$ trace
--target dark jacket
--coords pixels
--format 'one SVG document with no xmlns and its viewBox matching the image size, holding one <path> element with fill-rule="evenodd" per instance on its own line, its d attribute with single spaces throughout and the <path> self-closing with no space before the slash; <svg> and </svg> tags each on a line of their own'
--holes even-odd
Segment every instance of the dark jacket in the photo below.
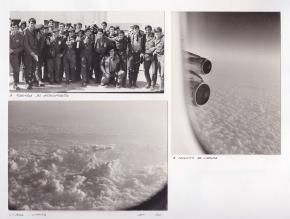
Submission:
<svg viewBox="0 0 290 219">
<path fill-rule="evenodd" d="M 128 39 L 125 35 L 123 39 L 119 39 L 119 38 L 118 36 L 115 40 L 116 44 L 116 48 L 119 53 L 127 53 L 128 45 Z"/>
<path fill-rule="evenodd" d="M 54 58 L 58 55 L 63 54 L 64 50 L 64 42 L 61 37 L 58 37 L 53 41 L 52 42 L 50 38 L 47 39 L 49 42 L 46 43 L 46 49 L 45 47 L 46 55 L 45 53 L 46 58 Z"/>
<path fill-rule="evenodd" d="M 91 39 L 89 37 L 88 39 L 88 43 L 85 43 L 84 41 L 85 39 L 80 42 L 80 52 L 81 50 L 80 55 L 83 56 L 88 56 L 92 55 L 93 51 L 93 43 Z"/>
<path fill-rule="evenodd" d="M 144 53 L 145 51 L 145 36 L 140 30 L 138 34 L 134 34 L 130 35 L 129 40 L 128 38 L 129 44 L 129 54 L 134 53 Z"/>
<path fill-rule="evenodd" d="M 30 32 L 29 28 L 26 28 L 24 31 L 24 48 L 26 53 L 32 55 L 30 54 L 35 53 L 37 55 L 39 55 L 38 42 L 35 32 L 35 31 Z"/>
<path fill-rule="evenodd" d="M 14 50 L 13 51 L 10 55 L 18 55 L 22 50 L 23 52 L 23 35 L 21 33 L 17 33 L 14 35 L 10 35 L 10 49 Z"/>
<path fill-rule="evenodd" d="M 75 55 L 76 51 L 76 43 L 75 38 L 70 38 L 68 37 L 64 46 L 64 56 L 66 56 Z M 67 43 L 70 42 L 69 44 Z"/>
<path fill-rule="evenodd" d="M 108 52 L 111 47 L 112 44 L 110 40 L 106 37 L 101 37 L 103 38 L 96 39 L 95 43 L 94 44 L 94 50 L 97 55 L 105 56 Z"/>
</svg>

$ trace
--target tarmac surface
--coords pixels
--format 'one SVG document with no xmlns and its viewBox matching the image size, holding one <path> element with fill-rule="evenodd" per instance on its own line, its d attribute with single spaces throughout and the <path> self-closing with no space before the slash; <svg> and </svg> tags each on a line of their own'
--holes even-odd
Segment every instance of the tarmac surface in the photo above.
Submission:
<svg viewBox="0 0 290 219">
<path fill-rule="evenodd" d="M 22 72 L 20 72 L 20 81 L 18 85 L 21 90 L 13 90 L 13 76 L 10 72 L 10 79 L 9 86 L 10 92 L 25 93 L 84 93 L 93 93 L 97 92 L 106 93 L 124 92 L 125 93 L 130 92 L 135 93 L 133 92 L 138 92 L 142 93 L 147 92 L 160 92 L 159 89 L 160 80 L 159 76 L 155 88 L 146 88 L 146 81 L 144 71 L 140 69 L 138 76 L 137 84 L 137 88 L 133 88 L 125 87 L 118 88 L 112 85 L 106 86 L 102 86 L 95 83 L 92 79 L 86 87 L 81 87 L 81 81 L 68 84 L 65 83 L 65 78 L 61 84 L 54 84 L 44 83 L 44 86 L 33 86 L 32 90 L 27 90 L 26 87 L 27 86 L 24 80 L 22 80 Z M 128 80 L 127 85 L 128 87 Z"/>
</svg>

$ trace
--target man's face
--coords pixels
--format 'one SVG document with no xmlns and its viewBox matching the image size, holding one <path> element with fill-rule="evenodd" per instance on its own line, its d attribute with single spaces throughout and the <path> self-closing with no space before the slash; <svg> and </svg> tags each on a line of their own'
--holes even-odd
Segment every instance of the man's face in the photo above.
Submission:
<svg viewBox="0 0 290 219">
<path fill-rule="evenodd" d="M 89 29 L 88 31 L 86 31 L 85 35 L 87 36 L 85 37 L 90 37 L 91 33 L 91 31 Z"/>
<path fill-rule="evenodd" d="M 70 31 L 69 33 L 69 37 L 73 37 L 74 33 Z"/>
<path fill-rule="evenodd" d="M 64 29 L 67 31 L 68 29 L 69 31 L 69 26 L 67 24 Z"/>
<path fill-rule="evenodd" d="M 115 55 L 115 50 L 113 49 L 111 49 L 109 53 L 111 58 L 112 57 Z"/>
<path fill-rule="evenodd" d="M 102 38 L 103 37 L 103 33 L 102 32 L 98 32 L 97 34 L 97 38 Z"/>
<path fill-rule="evenodd" d="M 34 30 L 35 28 L 35 23 L 33 22 L 29 22 L 28 25 L 28 27 L 30 30 Z"/>
<path fill-rule="evenodd" d="M 59 32 L 57 31 L 55 32 L 53 32 L 53 37 L 56 38 L 59 36 Z"/>
<path fill-rule="evenodd" d="M 106 24 L 102 24 L 102 28 L 105 30 L 107 27 L 107 25 Z"/>
<path fill-rule="evenodd" d="M 148 35 L 153 31 L 149 28 L 146 28 L 145 31 L 146 35 Z"/>
<path fill-rule="evenodd" d="M 11 33 L 12 35 L 16 34 L 16 33 L 18 30 L 18 26 L 17 25 L 13 25 L 12 27 L 11 25 Z"/>
<path fill-rule="evenodd" d="M 23 30 L 26 28 L 26 24 L 22 24 L 20 28 Z"/>
<path fill-rule="evenodd" d="M 138 34 L 139 30 L 138 28 L 134 28 L 134 34 Z"/>
<path fill-rule="evenodd" d="M 52 26 L 54 25 L 53 21 L 49 21 L 49 24 L 47 25 Z"/>
<path fill-rule="evenodd" d="M 77 29 L 81 29 L 83 27 L 79 24 L 77 24 L 76 27 Z"/>
<path fill-rule="evenodd" d="M 46 34 L 50 31 L 49 30 L 48 28 L 44 28 L 43 32 Z"/>
<path fill-rule="evenodd" d="M 115 31 L 114 32 L 114 28 L 111 28 L 109 29 L 110 35 L 113 35 Z"/>
<path fill-rule="evenodd" d="M 62 25 L 59 25 L 59 29 L 61 33 L 62 32 L 64 31 L 64 25 L 60 24 Z"/>
<path fill-rule="evenodd" d="M 119 33 L 119 37 L 121 40 L 124 39 L 124 33 Z"/>
<path fill-rule="evenodd" d="M 158 39 L 161 37 L 161 32 L 156 32 L 155 35 Z"/>
</svg>

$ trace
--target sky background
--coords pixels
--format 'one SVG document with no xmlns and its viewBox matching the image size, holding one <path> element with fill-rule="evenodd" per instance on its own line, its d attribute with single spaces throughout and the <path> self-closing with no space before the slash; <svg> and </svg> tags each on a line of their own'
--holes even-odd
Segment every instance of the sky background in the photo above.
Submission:
<svg viewBox="0 0 290 219">
<path fill-rule="evenodd" d="M 43 23 L 44 20 L 54 19 L 54 20 L 67 23 L 75 23 L 80 22 L 86 25 L 89 25 L 95 22 L 100 26 L 102 21 L 107 21 L 109 27 L 110 23 L 119 24 L 121 28 L 127 27 L 127 23 L 131 24 L 133 23 L 141 25 L 141 28 L 143 28 L 148 24 L 154 27 L 161 26 L 163 29 L 164 25 L 164 12 L 160 11 L 152 11 L 148 12 L 140 11 L 104 11 L 100 12 L 96 11 L 11 11 L 10 16 L 13 19 L 18 19 L 27 20 L 33 16 L 37 21 L 37 23 Z"/>
<path fill-rule="evenodd" d="M 25 133 L 34 132 L 46 133 L 51 131 L 52 136 L 56 136 L 55 130 L 59 129 L 63 134 L 75 133 L 81 135 L 85 135 L 89 134 L 97 136 L 108 135 L 117 136 L 121 140 L 128 139 L 127 135 L 134 135 L 136 140 L 143 141 L 153 142 L 157 144 L 166 145 L 167 139 L 167 107 L 165 102 L 153 101 L 90 101 L 9 101 L 9 128 L 17 132 L 21 131 Z M 26 127 L 26 130 L 20 130 L 20 127 Z M 41 126 L 45 130 L 39 130 Z M 36 130 L 32 129 L 36 126 Z"/>
</svg>

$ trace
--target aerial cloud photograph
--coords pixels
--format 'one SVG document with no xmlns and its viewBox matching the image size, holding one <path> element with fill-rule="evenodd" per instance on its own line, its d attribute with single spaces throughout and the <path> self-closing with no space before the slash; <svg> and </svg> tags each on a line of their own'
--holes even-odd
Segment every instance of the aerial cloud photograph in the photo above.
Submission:
<svg viewBox="0 0 290 219">
<path fill-rule="evenodd" d="M 9 181 L 9 210 L 151 210 L 167 210 L 167 103 L 163 101 L 9 101 L 9 161 L 8 165 Z"/>
</svg>

